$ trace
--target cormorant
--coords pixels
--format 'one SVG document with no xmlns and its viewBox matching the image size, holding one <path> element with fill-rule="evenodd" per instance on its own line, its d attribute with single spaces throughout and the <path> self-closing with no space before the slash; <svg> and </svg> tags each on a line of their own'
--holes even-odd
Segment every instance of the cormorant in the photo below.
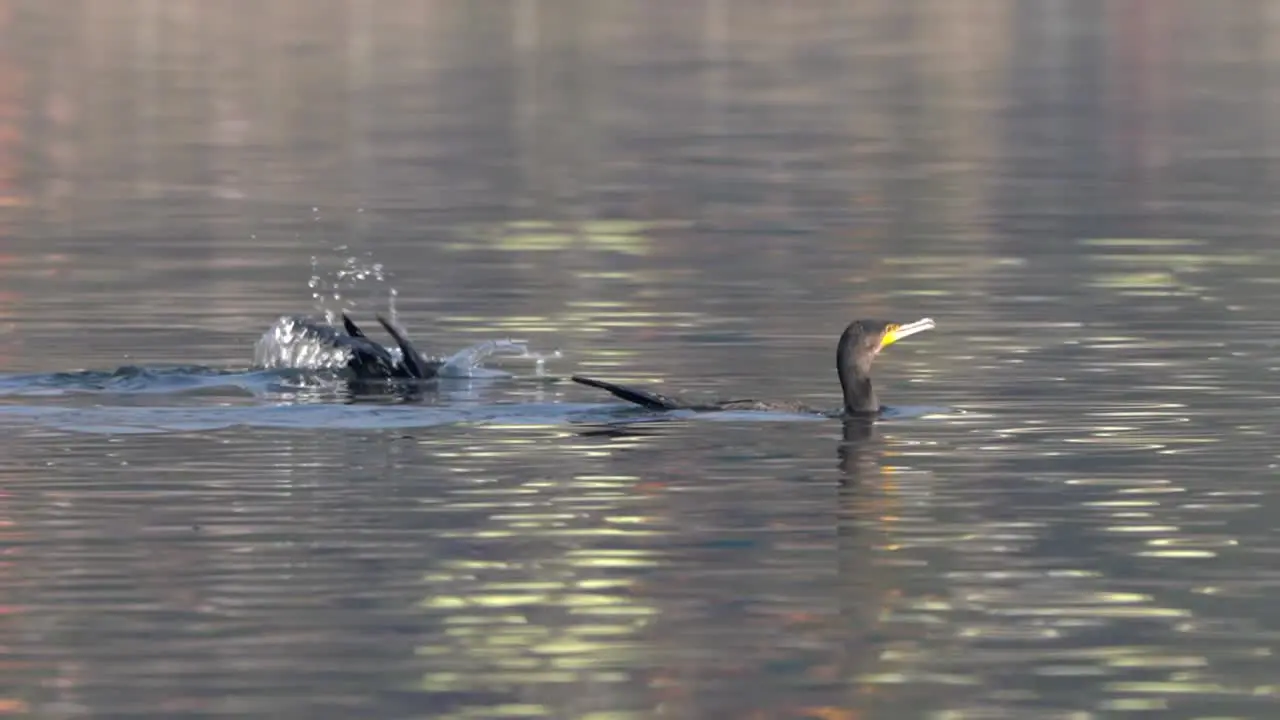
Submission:
<svg viewBox="0 0 1280 720">
<path fill-rule="evenodd" d="M 849 324 L 842 334 L 837 347 L 837 370 L 843 393 L 843 408 L 835 413 L 813 409 L 798 403 L 773 403 L 752 399 L 729 400 L 702 404 L 690 403 L 645 390 L 618 385 L 595 379 L 577 375 L 572 376 L 573 382 L 605 390 L 617 397 L 651 410 L 673 410 L 714 411 L 737 410 L 776 410 L 837 416 L 864 417 L 879 414 L 884 408 L 880 405 L 871 382 L 870 373 L 873 360 L 883 348 L 906 337 L 936 327 L 933 319 L 925 318 L 914 322 L 904 324 L 875 320 L 856 320 Z"/>
<path fill-rule="evenodd" d="M 395 341 L 401 351 L 401 358 L 396 358 L 389 349 L 369 339 L 361 329 L 345 314 L 341 314 L 346 335 L 331 326 L 300 319 L 300 323 L 319 341 L 336 348 L 343 348 L 349 351 L 347 367 L 354 375 L 356 380 L 369 381 L 396 379 L 428 380 L 436 377 L 443 361 L 427 359 L 417 350 L 404 334 L 381 315 L 376 316 L 377 320 Z"/>
</svg>

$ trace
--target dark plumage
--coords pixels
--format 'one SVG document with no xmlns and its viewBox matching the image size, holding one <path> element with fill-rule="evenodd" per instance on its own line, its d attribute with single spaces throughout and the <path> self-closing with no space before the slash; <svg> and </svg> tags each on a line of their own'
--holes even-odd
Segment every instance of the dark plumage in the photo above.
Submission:
<svg viewBox="0 0 1280 720">
<path fill-rule="evenodd" d="M 331 326 L 303 319 L 296 320 L 313 339 L 331 347 L 345 349 L 350 354 L 346 365 L 356 380 L 369 381 L 400 379 L 425 380 L 435 378 L 442 363 L 438 361 L 429 360 L 421 354 L 401 331 L 379 314 L 375 317 L 393 339 L 401 351 L 401 357 L 397 358 L 389 349 L 370 339 L 344 312 L 342 316 L 344 333 Z"/>
<path fill-rule="evenodd" d="M 700 404 L 687 402 L 645 390 L 613 384 L 600 380 L 576 375 L 571 378 L 577 383 L 605 390 L 619 398 L 654 411 L 682 410 L 703 411 L 748 410 L 768 410 L 853 416 L 877 415 L 883 409 L 878 400 L 870 378 L 871 366 L 877 354 L 885 347 L 903 338 L 935 327 L 934 320 L 926 318 L 912 323 L 903 324 L 873 320 L 856 320 L 848 325 L 838 341 L 836 364 L 844 401 L 842 409 L 835 413 L 828 413 L 794 402 L 770 402 L 752 399 L 731 400 Z"/>
</svg>

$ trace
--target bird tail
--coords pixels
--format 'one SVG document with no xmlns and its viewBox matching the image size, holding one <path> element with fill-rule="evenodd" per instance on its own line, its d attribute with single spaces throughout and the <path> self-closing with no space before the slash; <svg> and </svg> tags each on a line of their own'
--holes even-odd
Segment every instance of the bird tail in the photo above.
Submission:
<svg viewBox="0 0 1280 720">
<path fill-rule="evenodd" d="M 570 377 L 576 383 L 604 390 L 619 398 L 652 410 L 674 410 L 685 406 L 678 401 L 662 395 L 644 390 L 618 385 L 600 380 L 577 375 Z"/>
</svg>

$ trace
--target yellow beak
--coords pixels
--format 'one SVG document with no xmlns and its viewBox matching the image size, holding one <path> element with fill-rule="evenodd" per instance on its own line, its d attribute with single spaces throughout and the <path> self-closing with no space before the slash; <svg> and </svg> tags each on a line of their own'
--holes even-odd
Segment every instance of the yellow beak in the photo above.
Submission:
<svg viewBox="0 0 1280 720">
<path fill-rule="evenodd" d="M 930 318 L 925 318 L 911 323 L 900 325 L 892 325 L 887 328 L 880 345 L 881 349 L 902 339 L 921 332 L 935 328 L 935 322 Z"/>
</svg>

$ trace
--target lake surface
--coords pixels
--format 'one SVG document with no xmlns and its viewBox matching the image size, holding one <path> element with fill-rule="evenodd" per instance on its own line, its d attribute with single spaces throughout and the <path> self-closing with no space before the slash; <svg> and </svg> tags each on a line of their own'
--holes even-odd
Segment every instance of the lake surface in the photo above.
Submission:
<svg viewBox="0 0 1280 720">
<path fill-rule="evenodd" d="M 1274 718 L 1280 711 L 1280 500 L 1277 496 L 1280 250 L 1280 4 L 1149 0 L 741 3 L 698 0 L 473 3 L 280 0 L 253 12 L 233 3 L 0 1 L 0 713 L 20 717 L 1069 719 L 1094 718 Z M 487 339 L 516 338 L 559 359 L 497 363 L 514 377 L 449 383 L 410 400 L 357 401 L 303 373 L 253 368 L 254 344 L 280 316 L 349 310 L 366 327 L 389 306 L 424 350 L 443 356 Z M 834 340 L 853 318 L 936 319 L 938 327 L 885 350 L 875 366 L 881 401 L 906 411 L 863 433 L 836 420 L 740 415 L 656 420 L 564 378 L 576 372 L 697 398 L 751 396 L 838 407 Z"/>
</svg>

